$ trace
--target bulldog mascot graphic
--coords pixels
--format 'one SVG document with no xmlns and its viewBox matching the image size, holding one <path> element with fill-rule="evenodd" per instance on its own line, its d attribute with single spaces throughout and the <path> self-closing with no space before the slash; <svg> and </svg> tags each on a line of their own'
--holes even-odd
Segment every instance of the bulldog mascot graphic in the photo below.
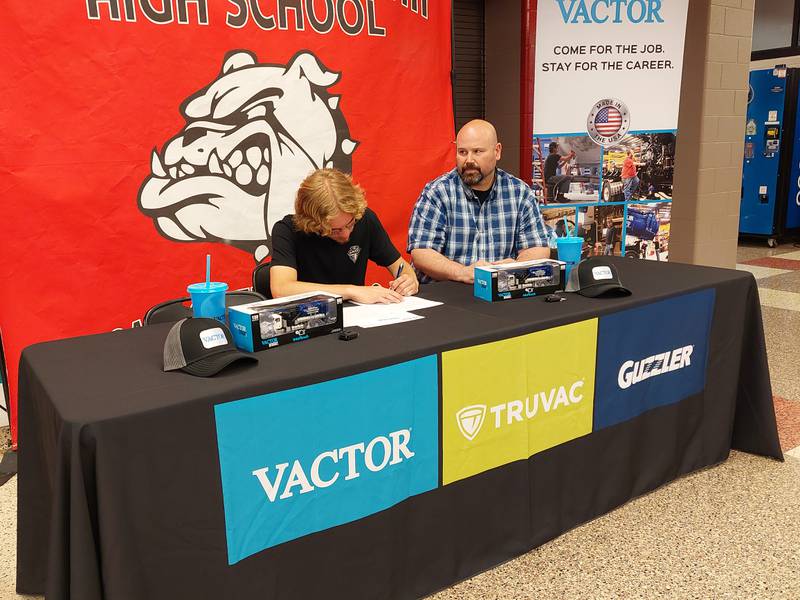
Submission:
<svg viewBox="0 0 800 600">
<path fill-rule="evenodd" d="M 201 241 L 227 243 L 249 253 L 259 262 L 269 254 L 271 226 L 293 210 L 294 198 L 301 181 L 314 169 L 334 167 L 347 172 L 351 170 L 351 156 L 357 145 L 349 136 L 349 129 L 339 106 L 339 98 L 326 90 L 339 79 L 339 73 L 331 72 L 309 51 L 300 51 L 286 65 L 258 63 L 256 55 L 248 51 L 238 50 L 226 54 L 219 76 L 206 87 L 185 100 L 179 108 L 186 124 L 178 134 L 152 153 L 151 172 L 140 188 L 138 200 L 140 210 L 152 219 L 159 233 L 169 239 L 182 242 Z"/>
</svg>

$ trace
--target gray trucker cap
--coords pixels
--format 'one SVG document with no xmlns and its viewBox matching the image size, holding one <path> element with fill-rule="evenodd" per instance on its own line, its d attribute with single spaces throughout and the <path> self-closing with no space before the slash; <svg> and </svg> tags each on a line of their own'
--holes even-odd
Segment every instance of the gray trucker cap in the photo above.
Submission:
<svg viewBox="0 0 800 600">
<path fill-rule="evenodd" d="M 604 256 L 597 256 L 584 259 L 571 269 L 565 289 L 566 292 L 576 292 L 587 297 L 627 296 L 631 294 L 630 290 L 622 285 L 614 260 Z"/>
<path fill-rule="evenodd" d="M 168 333 L 164 347 L 164 371 L 182 370 L 193 375 L 206 377 L 214 375 L 230 364 L 239 360 L 258 361 L 256 357 L 239 351 L 235 346 L 230 332 L 226 325 L 215 319 L 203 318 L 185 318 L 175 324 Z"/>
</svg>

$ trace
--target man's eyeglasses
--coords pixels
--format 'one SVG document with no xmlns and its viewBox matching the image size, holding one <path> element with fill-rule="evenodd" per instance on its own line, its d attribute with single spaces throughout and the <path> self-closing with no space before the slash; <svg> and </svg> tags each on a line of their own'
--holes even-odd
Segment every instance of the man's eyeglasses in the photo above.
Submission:
<svg viewBox="0 0 800 600">
<path fill-rule="evenodd" d="M 332 228 L 330 231 L 332 235 L 338 235 L 347 232 L 352 231 L 357 221 L 354 216 L 346 225 L 340 228 Z"/>
</svg>

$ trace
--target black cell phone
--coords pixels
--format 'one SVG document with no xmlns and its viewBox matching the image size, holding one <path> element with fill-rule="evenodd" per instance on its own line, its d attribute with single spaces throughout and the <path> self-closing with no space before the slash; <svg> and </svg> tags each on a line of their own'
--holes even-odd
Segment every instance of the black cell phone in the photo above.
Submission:
<svg viewBox="0 0 800 600">
<path fill-rule="evenodd" d="M 549 303 L 552 302 L 560 302 L 566 300 L 566 298 L 557 294 L 550 294 L 546 296 L 545 296 L 544 300 Z"/>
<path fill-rule="evenodd" d="M 339 339 L 345 341 L 349 341 L 358 338 L 358 332 L 351 330 L 343 330 L 339 335 Z"/>
</svg>

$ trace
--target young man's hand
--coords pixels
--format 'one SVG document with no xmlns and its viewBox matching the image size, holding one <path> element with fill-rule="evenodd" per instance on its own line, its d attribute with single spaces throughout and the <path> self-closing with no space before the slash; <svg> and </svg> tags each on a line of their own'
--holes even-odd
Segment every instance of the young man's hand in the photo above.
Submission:
<svg viewBox="0 0 800 600">
<path fill-rule="evenodd" d="M 348 295 L 350 299 L 363 304 L 384 304 L 397 303 L 403 301 L 403 296 L 396 291 L 379 286 L 353 286 L 352 292 Z M 404 277 L 401 274 L 401 279 Z"/>
<path fill-rule="evenodd" d="M 409 296 L 417 294 L 419 290 L 419 284 L 415 275 L 411 273 L 405 272 L 390 282 L 390 288 L 403 296 Z"/>
</svg>

